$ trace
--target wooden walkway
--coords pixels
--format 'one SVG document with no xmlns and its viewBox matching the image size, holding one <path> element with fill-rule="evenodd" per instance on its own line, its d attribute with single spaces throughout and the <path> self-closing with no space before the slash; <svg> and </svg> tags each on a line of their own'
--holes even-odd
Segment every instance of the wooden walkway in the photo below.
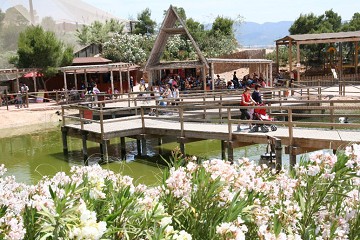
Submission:
<svg viewBox="0 0 360 240">
<path fill-rule="evenodd" d="M 82 139 L 84 160 L 87 161 L 87 141 L 92 141 L 100 144 L 100 152 L 105 162 L 108 158 L 108 147 L 112 139 L 120 139 L 121 151 L 121 158 L 126 154 L 125 143 L 125 137 L 137 139 L 138 155 L 145 154 L 146 150 L 146 139 L 157 138 L 161 145 L 163 137 L 170 136 L 175 137 L 180 146 L 180 150 L 185 154 L 185 146 L 188 142 L 215 139 L 221 141 L 221 158 L 233 161 L 233 148 L 255 144 L 266 144 L 271 143 L 274 147 L 277 158 L 276 167 L 281 166 L 282 146 L 285 145 L 285 153 L 289 155 L 291 165 L 296 164 L 296 155 L 322 149 L 333 149 L 334 151 L 351 143 L 360 143 L 360 101 L 356 98 L 345 100 L 336 100 L 329 96 L 322 95 L 322 88 L 317 87 L 304 90 L 292 89 L 296 93 L 284 99 L 282 89 L 270 92 L 271 99 L 267 101 L 269 105 L 264 107 L 271 117 L 277 117 L 277 121 L 270 121 L 277 127 L 277 131 L 261 132 L 237 131 L 237 124 L 271 124 L 269 122 L 250 120 L 239 120 L 239 109 L 240 93 L 236 91 L 230 92 L 197 93 L 181 96 L 180 101 L 166 107 L 159 106 L 158 101 L 130 96 L 110 101 L 96 103 L 96 107 L 88 107 L 95 104 L 87 103 L 62 106 L 63 125 L 62 130 L 63 148 L 65 155 L 68 151 L 67 140 L 68 136 Z M 338 118 L 347 116 L 350 123 L 339 123 Z M 65 114 L 67 110 L 76 110 L 79 114 L 73 115 Z M 149 116 L 150 110 L 156 116 Z M 90 112 L 91 118 L 87 117 Z"/>
<path fill-rule="evenodd" d="M 77 137 L 81 137 L 80 133 L 85 132 L 89 135 L 88 140 L 101 143 L 102 139 L 110 139 L 118 137 L 131 137 L 137 135 L 168 136 L 173 136 L 194 139 L 212 139 L 238 142 L 254 144 L 267 143 L 268 136 L 281 139 L 283 145 L 290 145 L 289 129 L 286 127 L 280 127 L 275 131 L 270 131 L 265 133 L 261 132 L 250 132 L 249 129 L 244 129 L 238 133 L 236 124 L 231 125 L 231 139 L 229 139 L 229 130 L 227 124 L 202 123 L 192 122 L 185 122 L 182 130 L 179 121 L 168 120 L 155 117 L 146 117 L 145 124 L 145 128 L 142 127 L 142 119 L 136 116 L 124 118 L 121 122 L 110 120 L 104 120 L 104 135 L 102 136 L 100 124 L 96 123 L 85 124 L 82 130 L 80 124 L 71 124 L 64 126 L 70 136 Z M 360 141 L 360 130 L 333 130 L 327 129 L 295 127 L 293 130 L 293 144 L 303 148 L 324 149 L 336 149 L 349 143 Z"/>
</svg>

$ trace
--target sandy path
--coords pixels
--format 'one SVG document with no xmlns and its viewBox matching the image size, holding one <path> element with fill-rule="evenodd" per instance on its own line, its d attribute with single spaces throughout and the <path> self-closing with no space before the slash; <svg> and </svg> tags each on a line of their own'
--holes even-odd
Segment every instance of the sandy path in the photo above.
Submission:
<svg viewBox="0 0 360 240">
<path fill-rule="evenodd" d="M 0 138 L 9 137 L 17 135 L 26 134 L 30 133 L 44 129 L 49 129 L 59 125 L 62 117 L 55 113 L 61 110 L 61 106 L 55 105 L 45 104 L 30 104 L 29 108 L 24 108 L 18 109 L 13 105 L 9 105 L 9 110 L 4 106 L 0 107 Z"/>
</svg>

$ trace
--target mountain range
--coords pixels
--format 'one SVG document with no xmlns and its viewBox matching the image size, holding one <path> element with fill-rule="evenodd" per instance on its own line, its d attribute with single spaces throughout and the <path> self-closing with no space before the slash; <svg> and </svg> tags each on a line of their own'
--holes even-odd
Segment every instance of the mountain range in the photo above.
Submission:
<svg viewBox="0 0 360 240">
<path fill-rule="evenodd" d="M 288 35 L 289 35 L 289 29 L 293 23 L 293 21 L 281 21 L 279 22 L 266 22 L 261 24 L 253 22 L 243 22 L 240 24 L 235 24 L 234 26 L 235 36 L 238 41 L 242 47 L 246 48 L 247 47 L 254 47 L 259 46 L 264 47 L 271 46 L 275 46 L 275 40 L 279 39 Z"/>
</svg>

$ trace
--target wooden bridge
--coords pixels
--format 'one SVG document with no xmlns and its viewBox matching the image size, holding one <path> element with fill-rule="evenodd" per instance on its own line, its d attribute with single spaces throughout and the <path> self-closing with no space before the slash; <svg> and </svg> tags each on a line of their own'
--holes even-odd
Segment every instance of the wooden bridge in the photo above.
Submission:
<svg viewBox="0 0 360 240">
<path fill-rule="evenodd" d="M 233 162 L 233 148 L 255 144 L 265 144 L 271 141 L 277 146 L 276 156 L 281 156 L 281 145 L 286 145 L 285 151 L 290 157 L 290 164 L 294 165 L 296 161 L 296 155 L 307 152 L 323 149 L 337 149 L 353 142 L 360 142 L 360 105 L 359 100 L 322 100 L 306 97 L 301 97 L 284 100 L 275 98 L 268 100 L 269 106 L 257 107 L 253 108 L 266 108 L 269 115 L 278 119 L 270 124 L 277 125 L 277 131 L 261 132 L 251 132 L 247 130 L 236 132 L 237 124 L 269 124 L 270 122 L 238 119 L 240 114 L 239 108 L 240 94 L 212 95 L 208 93 L 205 95 L 183 96 L 177 105 L 159 106 L 154 100 L 124 99 L 94 103 L 99 107 L 93 108 L 88 106 L 91 102 L 80 105 L 68 105 L 62 107 L 63 119 L 62 133 L 64 154 L 68 152 L 67 136 L 82 138 L 84 160 L 87 161 L 87 141 L 92 141 L 100 144 L 100 151 L 105 162 L 108 160 L 108 148 L 112 139 L 120 138 L 121 152 L 125 154 L 125 137 L 137 139 L 138 155 L 145 154 L 146 144 L 146 139 L 157 138 L 160 144 L 163 136 L 175 136 L 183 154 L 187 153 L 184 148 L 187 142 L 214 139 L 221 141 L 222 158 Z M 351 123 L 338 123 L 338 117 L 348 117 Z M 277 166 L 281 167 L 281 158 L 277 161 Z M 131 101 L 135 106 L 126 106 Z M 150 111 L 154 112 L 154 116 L 149 115 Z M 86 115 L 94 116 L 90 119 Z M 123 106 L 119 107 L 122 102 Z"/>
</svg>

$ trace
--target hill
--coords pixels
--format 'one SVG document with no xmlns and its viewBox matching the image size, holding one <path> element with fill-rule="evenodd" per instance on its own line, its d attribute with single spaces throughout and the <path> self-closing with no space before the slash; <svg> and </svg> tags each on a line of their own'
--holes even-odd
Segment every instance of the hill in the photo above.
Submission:
<svg viewBox="0 0 360 240">
<path fill-rule="evenodd" d="M 250 46 L 273 46 L 275 45 L 274 41 L 289 34 L 288 30 L 293 23 L 292 21 L 282 21 L 280 22 L 268 22 L 261 24 L 253 22 L 242 22 L 244 23 L 234 25 L 235 32 L 235 36 L 241 46 L 245 47 Z"/>
</svg>

